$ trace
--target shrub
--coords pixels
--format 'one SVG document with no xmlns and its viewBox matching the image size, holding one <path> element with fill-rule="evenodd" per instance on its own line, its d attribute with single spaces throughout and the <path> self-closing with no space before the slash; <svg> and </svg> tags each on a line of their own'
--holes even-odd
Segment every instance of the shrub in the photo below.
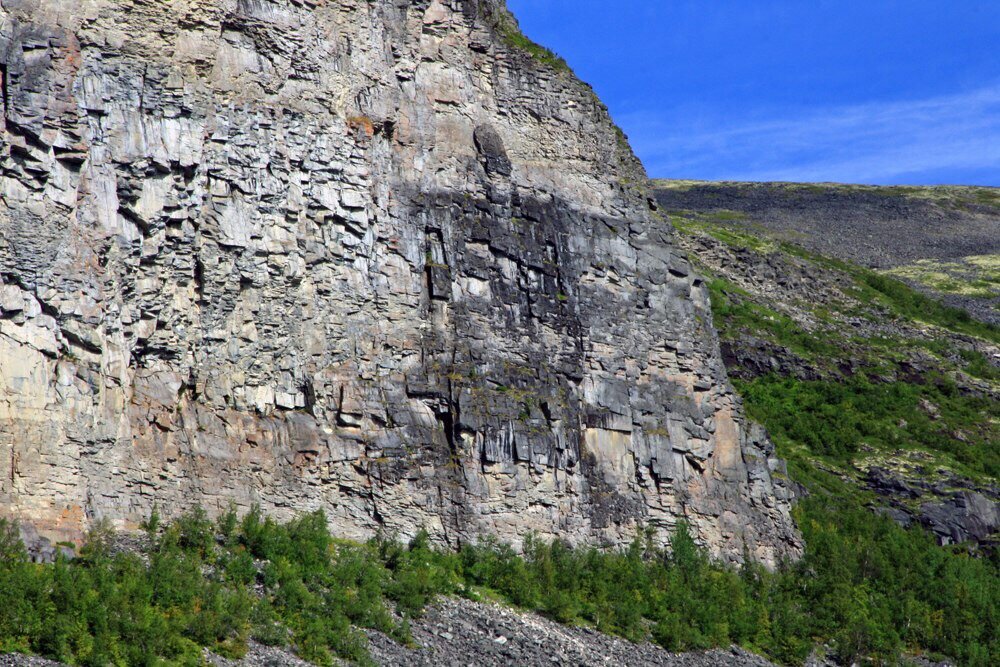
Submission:
<svg viewBox="0 0 1000 667">
<path fill-rule="evenodd" d="M 952 382 L 943 377 L 929 377 L 926 384 L 903 382 L 874 382 L 860 375 L 842 381 L 826 380 L 807 381 L 771 376 L 736 383 L 744 397 L 751 416 L 765 425 L 778 443 L 791 450 L 793 445 L 806 447 L 810 453 L 847 461 L 863 444 L 885 450 L 901 448 L 944 452 L 976 474 L 1000 475 L 1000 451 L 996 448 L 1000 410 L 994 400 L 958 392 Z M 925 406 L 933 404 L 936 413 L 930 414 Z M 955 438 L 957 431 L 964 434 L 962 438 Z"/>
<path fill-rule="evenodd" d="M 289 645 L 302 657 L 325 666 L 338 657 L 367 665 L 366 638 L 355 628 L 376 628 L 408 642 L 408 616 L 418 616 L 437 594 L 484 591 L 562 622 L 592 624 L 601 630 L 636 640 L 650 638 L 671 650 L 693 650 L 737 643 L 787 663 L 802 663 L 817 639 L 830 643 L 845 660 L 866 656 L 882 663 L 892 662 L 904 648 L 948 653 L 969 665 L 992 665 L 1000 655 L 1000 593 L 997 561 L 972 559 L 962 552 L 939 548 L 923 531 L 906 531 L 851 500 L 817 495 L 805 499 L 795 511 L 808 546 L 802 560 L 771 573 L 751 561 L 740 571 L 712 561 L 682 524 L 676 528 L 669 551 L 653 546 L 648 534 L 640 534 L 626 550 L 601 551 L 527 537 L 523 556 L 493 540 L 464 546 L 458 554 L 434 548 L 423 531 L 405 546 L 386 538 L 363 544 L 333 541 L 322 513 L 307 514 L 283 525 L 264 517 L 258 508 L 235 523 L 228 517 L 216 526 L 233 526 L 229 538 L 206 530 L 205 514 L 195 511 L 166 526 L 145 560 L 136 555 L 86 549 L 92 556 L 45 566 L 29 563 L 10 523 L 0 524 L 0 649 L 36 653 L 76 664 L 200 664 L 201 646 L 235 659 L 244 653 L 249 636 L 269 645 Z M 389 611 L 393 604 L 405 619 L 398 623 Z"/>
</svg>

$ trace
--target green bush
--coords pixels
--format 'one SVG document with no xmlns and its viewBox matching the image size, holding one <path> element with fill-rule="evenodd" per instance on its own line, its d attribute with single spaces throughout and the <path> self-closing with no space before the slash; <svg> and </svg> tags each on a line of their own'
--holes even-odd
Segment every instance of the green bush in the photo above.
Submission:
<svg viewBox="0 0 1000 667">
<path fill-rule="evenodd" d="M 989 398 L 961 393 L 946 377 L 930 377 L 925 384 L 909 382 L 874 382 L 860 375 L 842 380 L 823 380 L 809 381 L 771 376 L 735 382 L 744 397 L 751 416 L 765 425 L 779 444 L 804 446 L 812 453 L 846 462 L 863 445 L 884 450 L 903 448 L 943 452 L 975 474 L 1000 476 L 1000 451 L 997 447 L 1000 421 L 1000 407 Z"/>
</svg>

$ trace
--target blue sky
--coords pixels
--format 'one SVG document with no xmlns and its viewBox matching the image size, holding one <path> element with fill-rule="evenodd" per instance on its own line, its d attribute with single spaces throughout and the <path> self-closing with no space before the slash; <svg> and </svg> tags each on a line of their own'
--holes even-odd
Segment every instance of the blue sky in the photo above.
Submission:
<svg viewBox="0 0 1000 667">
<path fill-rule="evenodd" d="M 593 86 L 627 134 L 651 176 L 700 179 L 826 181 L 889 184 L 975 184 L 1000 186 L 1000 0 L 613 0 L 507 0 L 526 34 L 564 56 L 579 76 Z"/>
</svg>

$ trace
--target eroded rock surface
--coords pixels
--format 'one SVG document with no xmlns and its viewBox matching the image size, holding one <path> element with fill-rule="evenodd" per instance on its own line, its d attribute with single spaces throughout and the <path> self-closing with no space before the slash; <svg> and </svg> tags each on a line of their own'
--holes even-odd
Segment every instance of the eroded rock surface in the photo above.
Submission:
<svg viewBox="0 0 1000 667">
<path fill-rule="evenodd" d="M 171 513 L 199 503 L 211 509 L 257 504 L 279 517 L 322 507 L 340 536 L 365 539 L 381 529 L 405 537 L 423 528 L 448 545 L 492 533 L 517 544 L 528 531 L 577 543 L 623 544 L 641 524 L 656 528 L 660 542 L 682 517 L 714 554 L 738 560 L 745 549 L 769 564 L 800 549 L 789 514 L 790 492 L 771 472 L 781 467 L 764 432 L 747 423 L 722 366 L 703 284 L 673 246 L 669 228 L 650 219 L 646 198 L 632 187 L 643 171 L 589 87 L 509 46 L 496 28 L 507 12 L 494 1 L 314 0 L 5 0 L 0 8 L 3 117 L 0 192 L 0 511 L 35 524 L 51 540 L 74 539 L 96 517 L 132 529 L 157 505 Z"/>
<path fill-rule="evenodd" d="M 888 501 L 888 506 L 880 510 L 904 526 L 921 525 L 932 533 L 941 545 L 973 543 L 986 552 L 995 551 L 1000 533 L 1000 489 L 994 484 L 976 484 L 971 480 L 942 470 L 931 472 L 914 462 L 896 460 L 893 468 L 874 465 L 866 468 L 865 486 Z"/>
</svg>

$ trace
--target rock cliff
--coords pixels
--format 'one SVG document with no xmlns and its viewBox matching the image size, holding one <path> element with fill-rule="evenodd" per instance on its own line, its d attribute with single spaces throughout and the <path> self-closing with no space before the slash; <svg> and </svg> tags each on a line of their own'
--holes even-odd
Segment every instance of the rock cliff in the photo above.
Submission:
<svg viewBox="0 0 1000 667">
<path fill-rule="evenodd" d="M 736 561 L 748 551 L 769 564 L 800 549 L 778 460 L 763 430 L 747 422 L 725 375 L 702 281 L 674 248 L 671 228 L 653 217 L 641 188 L 642 169 L 594 93 L 555 60 L 524 47 L 511 15 L 495 0 L 3 0 L 0 10 L 3 125 L 0 161 L 0 512 L 32 523 L 50 539 L 72 539 L 96 517 L 134 528 L 152 509 L 260 505 L 279 516 L 323 507 L 338 534 L 361 539 L 381 530 L 409 536 L 422 527 L 450 545 L 489 534 L 517 543 L 528 531 L 577 543 L 622 544 L 648 525 L 662 542 L 680 518 L 714 554 Z"/>
</svg>

